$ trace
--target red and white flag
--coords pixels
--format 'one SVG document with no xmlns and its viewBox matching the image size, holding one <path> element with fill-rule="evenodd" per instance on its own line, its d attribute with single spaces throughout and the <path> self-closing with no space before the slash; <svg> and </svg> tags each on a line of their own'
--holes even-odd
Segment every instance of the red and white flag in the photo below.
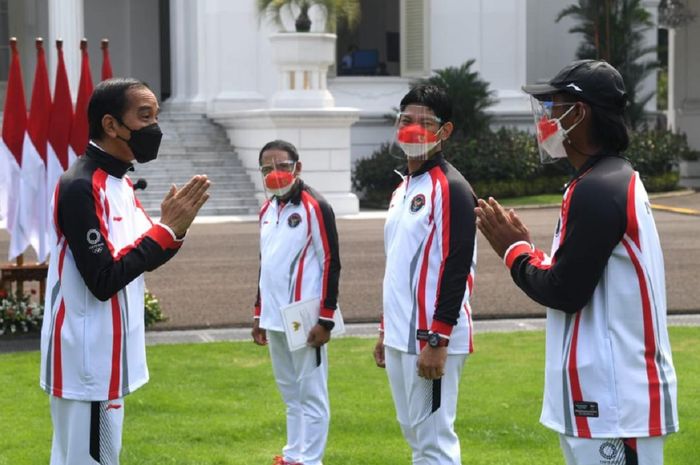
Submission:
<svg viewBox="0 0 700 465">
<path fill-rule="evenodd" d="M 13 260 L 25 250 L 29 243 L 21 228 L 19 218 L 20 204 L 20 180 L 23 146 L 25 142 L 27 121 L 26 106 L 20 62 L 16 41 L 13 37 L 10 41 L 11 53 L 11 62 L 8 80 L 3 117 L 2 140 L 0 144 L 0 169 L 0 213 L 4 220 L 5 226 L 11 235 L 8 256 L 9 260 Z"/>
<path fill-rule="evenodd" d="M 103 81 L 109 79 L 113 77 L 111 62 L 109 52 L 109 39 L 102 39 L 101 45 L 102 51 L 102 59 L 103 57 L 101 72 L 101 80 Z"/>
<path fill-rule="evenodd" d="M 71 131 L 69 154 L 69 165 L 76 157 L 84 155 L 89 139 L 89 132 L 87 111 L 89 100 L 93 91 L 93 83 L 91 75 L 86 39 L 82 39 L 80 44 L 82 56 L 81 73 L 76 104 Z"/>
<path fill-rule="evenodd" d="M 57 182 L 63 172 L 68 169 L 69 163 L 68 151 L 73 117 L 73 110 L 69 84 L 62 48 L 62 41 L 58 40 L 56 42 L 58 60 L 55 81 L 53 101 L 51 109 L 48 138 L 47 159 L 47 201 L 49 206 L 47 214 L 47 228 L 51 239 L 55 236 L 51 233 L 54 231 L 52 209 L 53 196 Z"/>
<path fill-rule="evenodd" d="M 27 126 L 28 139 L 24 143 L 22 155 L 19 220 L 24 232 L 37 255 L 38 261 L 42 262 L 46 260 L 48 253 L 48 240 L 46 226 L 47 211 L 46 170 L 47 149 L 51 106 L 51 96 L 42 39 L 37 39 L 36 43 L 37 55 L 37 62 L 31 100 L 31 104 Z"/>
</svg>

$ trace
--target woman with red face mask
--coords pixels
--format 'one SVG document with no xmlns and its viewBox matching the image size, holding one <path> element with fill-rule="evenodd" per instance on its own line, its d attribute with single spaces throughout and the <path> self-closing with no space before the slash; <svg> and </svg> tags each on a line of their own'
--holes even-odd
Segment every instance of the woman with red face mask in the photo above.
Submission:
<svg viewBox="0 0 700 465">
<path fill-rule="evenodd" d="M 287 141 L 275 140 L 265 145 L 260 152 L 259 161 L 263 184 L 268 195 L 260 213 L 260 270 L 252 333 L 253 341 L 259 345 L 268 345 L 275 377 L 287 409 L 287 441 L 281 455 L 275 457 L 274 463 L 280 465 L 320 465 L 324 454 L 330 416 L 327 385 L 328 369 L 327 345 L 334 325 L 334 313 L 336 309 L 340 268 L 338 241 L 334 213 L 327 201 L 299 178 L 302 166 L 296 148 Z M 306 347 L 293 351 L 289 349 L 282 316 L 283 309 L 293 303 L 317 299 L 320 308 L 318 322 L 309 332 Z"/>
</svg>

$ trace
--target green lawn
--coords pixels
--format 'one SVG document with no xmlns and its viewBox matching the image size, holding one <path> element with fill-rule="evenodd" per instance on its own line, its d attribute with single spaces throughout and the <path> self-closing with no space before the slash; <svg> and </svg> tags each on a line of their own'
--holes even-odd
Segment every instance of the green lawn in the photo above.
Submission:
<svg viewBox="0 0 700 465">
<path fill-rule="evenodd" d="M 555 194 L 544 194 L 528 196 L 524 196 L 511 198 L 497 199 L 502 205 L 512 207 L 527 205 L 560 205 L 562 200 L 562 193 L 557 193 Z"/>
<path fill-rule="evenodd" d="M 122 465 L 172 464 L 216 464 L 267 465 L 284 444 L 284 409 L 273 382 L 267 351 L 247 342 L 150 347 L 149 354 L 152 382 L 127 398 Z M 465 367 L 456 429 L 461 438 L 464 464 L 562 464 L 556 434 L 538 424 L 541 397 L 544 335 L 540 332 L 483 334 L 476 337 L 476 352 Z M 394 417 L 393 407 L 385 374 L 373 365 L 371 354 L 374 340 L 348 338 L 333 341 L 331 347 L 330 384 L 332 420 L 325 464 L 331 465 L 386 465 L 410 463 L 410 453 L 402 438 Z M 48 464 L 51 437 L 48 397 L 38 387 L 39 355 L 35 353 L 0 354 L 0 465 Z M 695 463 L 697 445 L 700 441 L 700 362 L 697 349 L 700 328 L 672 328 L 671 333 L 680 388 L 680 410 L 682 431 L 668 439 L 666 450 L 666 465 Z"/>
</svg>

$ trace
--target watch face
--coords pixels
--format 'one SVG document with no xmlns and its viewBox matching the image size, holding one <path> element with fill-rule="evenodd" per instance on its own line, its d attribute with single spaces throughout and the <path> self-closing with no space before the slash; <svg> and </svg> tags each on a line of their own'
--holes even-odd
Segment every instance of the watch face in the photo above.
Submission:
<svg viewBox="0 0 700 465">
<path fill-rule="evenodd" d="M 439 338 L 438 334 L 434 333 L 430 333 L 428 337 L 428 344 L 432 347 L 438 347 L 439 342 Z"/>
</svg>

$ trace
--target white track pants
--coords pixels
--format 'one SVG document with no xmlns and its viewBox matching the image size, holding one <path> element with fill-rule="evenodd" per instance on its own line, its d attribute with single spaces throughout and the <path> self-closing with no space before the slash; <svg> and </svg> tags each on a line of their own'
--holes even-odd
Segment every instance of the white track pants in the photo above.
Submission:
<svg viewBox="0 0 700 465">
<path fill-rule="evenodd" d="M 461 453 L 459 439 L 454 431 L 460 375 L 468 355 L 448 355 L 445 368 L 445 374 L 438 383 L 419 377 L 417 371 L 418 355 L 409 354 L 385 346 L 385 355 L 386 369 L 390 384 L 399 423 L 405 438 L 411 447 L 414 465 L 461 465 Z"/>
<path fill-rule="evenodd" d="M 663 465 L 663 452 L 665 436 L 630 439 L 600 438 L 579 438 L 560 434 L 560 443 L 567 465 L 595 465 L 604 464 L 627 465 Z"/>
<path fill-rule="evenodd" d="M 124 414 L 124 404 L 123 399 L 100 402 L 81 401 L 71 400 L 50 396 L 50 405 L 53 428 L 53 438 L 50 465 L 118 465 L 122 441 L 122 430 Z"/>
<path fill-rule="evenodd" d="M 269 349 L 271 357 L 274 376 L 286 406 L 287 428 L 287 443 L 283 450 L 284 460 L 291 462 L 300 462 L 306 465 L 321 465 L 327 439 L 330 416 L 327 382 L 328 374 L 327 346 L 325 344 L 319 351 L 311 347 L 306 347 L 293 352 L 289 352 L 285 334 L 277 331 L 268 331 Z"/>
</svg>

